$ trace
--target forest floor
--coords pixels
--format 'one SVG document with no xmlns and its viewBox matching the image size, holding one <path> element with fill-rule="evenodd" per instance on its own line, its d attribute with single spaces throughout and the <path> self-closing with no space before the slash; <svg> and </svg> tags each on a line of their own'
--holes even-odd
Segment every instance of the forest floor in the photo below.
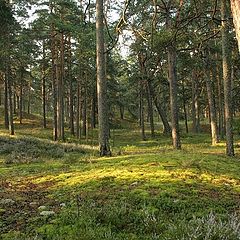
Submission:
<svg viewBox="0 0 240 240">
<path fill-rule="evenodd" d="M 1 121 L 0 141 L 0 239 L 6 240 L 37 239 L 65 240 L 140 239 L 226 239 L 235 240 L 240 239 L 240 150 L 238 146 L 239 139 L 236 139 L 236 155 L 233 159 L 224 155 L 225 150 L 224 141 L 213 147 L 210 143 L 210 136 L 207 132 L 198 135 L 190 134 L 182 134 L 182 150 L 172 150 L 170 137 L 164 136 L 158 132 L 154 138 L 148 137 L 148 141 L 141 141 L 140 134 L 137 126 L 127 120 L 117 124 L 119 128 L 111 132 L 111 143 L 113 151 L 113 156 L 108 158 L 98 158 L 96 132 L 89 133 L 88 140 L 81 140 L 80 146 L 79 141 L 68 136 L 65 143 L 56 143 L 51 140 L 51 128 L 44 130 L 40 127 L 40 120 L 32 115 L 30 119 L 24 119 L 22 126 L 16 123 L 16 135 L 10 138 Z"/>
</svg>

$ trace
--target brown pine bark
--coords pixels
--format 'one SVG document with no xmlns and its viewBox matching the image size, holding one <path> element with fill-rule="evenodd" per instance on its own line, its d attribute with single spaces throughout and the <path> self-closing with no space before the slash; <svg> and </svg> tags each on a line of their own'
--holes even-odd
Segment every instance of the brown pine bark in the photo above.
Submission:
<svg viewBox="0 0 240 240">
<path fill-rule="evenodd" d="M 20 70 L 21 71 L 20 76 L 20 86 L 19 101 L 19 120 L 20 124 L 22 124 L 23 114 L 23 81 L 24 73 L 24 69 L 22 66 Z"/>
<path fill-rule="evenodd" d="M 151 95 L 156 108 L 163 124 L 163 134 L 166 134 L 167 135 L 171 133 L 171 128 L 168 122 L 166 114 L 162 107 L 162 106 L 158 101 L 157 96 L 156 98 L 156 94 L 153 89 L 152 84 L 149 84 L 149 88 L 150 92 Z"/>
<path fill-rule="evenodd" d="M 124 120 L 124 117 L 125 107 L 122 105 L 119 106 L 120 118 L 122 120 Z"/>
<path fill-rule="evenodd" d="M 13 84 L 13 112 L 15 114 L 17 114 L 17 108 L 19 111 L 20 107 L 18 106 L 20 106 L 19 102 L 21 101 L 19 101 L 20 97 L 18 95 L 17 97 L 16 90 L 16 86 L 14 86 L 16 84 Z"/>
<path fill-rule="evenodd" d="M 81 137 L 81 128 L 80 119 L 81 113 L 80 115 L 81 111 L 81 87 L 80 82 L 78 79 L 77 86 L 77 104 L 76 109 L 77 107 L 76 112 L 76 134 L 78 139 L 82 138 Z"/>
<path fill-rule="evenodd" d="M 220 138 L 223 139 L 224 135 L 224 110 L 223 101 L 222 84 L 223 86 L 222 79 L 222 74 L 220 74 L 221 70 L 218 70 L 217 66 L 215 64 L 214 74 L 212 75 L 216 76 L 217 80 L 217 89 L 218 107 L 218 129 Z"/>
<path fill-rule="evenodd" d="M 62 140 L 63 141 L 65 140 L 64 125 L 64 120 L 65 122 L 64 115 L 64 57 L 65 49 L 64 40 L 64 36 L 63 31 L 60 35 L 60 43 L 59 62 L 58 69 L 57 88 L 58 91 L 57 100 L 58 126 L 58 138 Z"/>
<path fill-rule="evenodd" d="M 46 128 L 47 127 L 46 118 L 46 62 L 45 64 L 46 58 L 45 45 L 45 41 L 43 41 L 43 51 L 42 68 L 42 90 L 41 88 L 42 92 L 42 114 L 43 124 L 43 128 Z"/>
<path fill-rule="evenodd" d="M 144 110 L 143 92 L 143 83 L 141 78 L 140 85 L 139 100 L 139 115 L 140 113 L 139 117 L 140 121 L 141 132 L 142 140 L 145 141 L 146 141 L 145 126 Z"/>
<path fill-rule="evenodd" d="M 222 0 L 221 3 L 221 9 L 222 27 L 221 31 L 222 37 L 222 51 L 223 67 L 223 71 L 224 93 L 224 105 L 225 117 L 226 139 L 226 154 L 229 156 L 234 156 L 233 134 L 232 123 L 233 118 L 232 115 L 232 96 L 231 91 L 232 93 L 231 78 L 231 66 L 230 68 L 231 60 L 231 50 L 230 43 L 228 35 L 229 35 L 228 20 L 227 22 L 228 17 L 227 10 L 227 4 L 226 0 Z M 240 7 L 239 3 L 235 2 L 236 6 Z M 239 38 L 238 34 L 237 32 L 237 37 Z M 240 12 L 238 12 L 238 16 L 239 14 Z"/>
<path fill-rule="evenodd" d="M 231 4 L 232 16 L 233 14 L 233 20 L 235 28 L 236 35 L 238 43 L 239 49 L 240 51 L 240 1 L 238 0 L 230 0 Z"/>
<path fill-rule="evenodd" d="M 159 103 L 158 102 L 156 98 L 154 99 L 154 103 L 157 109 L 159 115 L 163 124 L 163 134 L 169 135 L 170 133 L 171 135 L 171 128 L 168 122 L 166 114 Z"/>
<path fill-rule="evenodd" d="M 30 114 L 31 110 L 31 83 L 29 80 L 28 89 L 28 93 L 27 108 L 27 113 Z"/>
<path fill-rule="evenodd" d="M 11 71 L 9 66 L 7 66 L 7 74 L 6 74 L 8 90 L 8 110 L 9 126 L 9 133 L 10 135 L 14 135 L 15 134 L 14 131 L 13 113 L 13 102 L 12 95 L 13 97 L 12 92 L 12 80 L 10 74 L 11 76 Z"/>
<path fill-rule="evenodd" d="M 83 99 L 82 115 L 82 134 L 85 138 L 87 134 L 87 93 L 86 78 L 85 80 L 84 86 Z"/>
<path fill-rule="evenodd" d="M 217 125 L 217 121 L 216 110 L 214 102 L 213 89 L 211 81 L 210 66 L 209 56 L 207 56 L 206 67 L 206 72 L 205 77 L 207 94 L 208 98 L 209 110 L 210 117 L 211 133 L 212 141 L 212 145 L 217 145 L 215 144 L 219 142 L 218 130 Z"/>
<path fill-rule="evenodd" d="M 187 107 L 186 105 L 187 105 L 185 90 L 184 83 L 183 81 L 182 85 L 182 89 L 183 105 L 184 115 L 185 129 L 187 134 L 189 132 L 188 123 Z"/>
<path fill-rule="evenodd" d="M 170 100 L 171 114 L 172 130 L 172 134 L 173 148 L 177 149 L 181 149 L 180 135 L 179 130 L 178 110 L 177 98 L 178 98 L 177 94 L 178 90 L 177 83 L 176 64 L 176 49 L 174 45 L 170 45 L 168 48 L 168 66 L 169 74 L 170 94 Z"/>
<path fill-rule="evenodd" d="M 96 91 L 95 86 L 92 94 L 91 107 L 91 128 L 94 129 L 96 128 Z"/>
<path fill-rule="evenodd" d="M 56 141 L 57 141 L 58 137 L 58 132 L 57 125 L 58 127 L 57 114 L 57 83 L 56 85 L 57 79 L 57 59 L 56 40 L 56 33 L 54 23 L 52 23 L 51 26 L 51 74 L 52 82 L 53 108 L 53 140 Z M 53 7 L 51 4 L 50 9 L 51 7 L 51 14 L 53 14 Z"/>
<path fill-rule="evenodd" d="M 9 119 L 8 110 L 9 112 L 8 107 L 9 109 L 8 100 L 8 86 L 7 73 L 5 73 L 4 84 L 4 125 L 7 130 L 9 127 Z"/>
<path fill-rule="evenodd" d="M 148 113 L 150 124 L 150 129 L 152 138 L 153 137 L 155 136 L 154 123 L 153 109 L 152 96 L 150 90 L 150 86 L 148 85 L 152 84 L 148 81 L 150 80 L 147 80 L 146 85 L 147 100 L 148 106 Z"/>
<path fill-rule="evenodd" d="M 195 69 L 192 74 L 192 131 L 195 133 L 199 133 L 200 129 L 199 111 L 199 102 L 198 100 L 199 96 L 199 92 L 198 87 L 199 87 L 197 83 L 197 73 Z"/>
<path fill-rule="evenodd" d="M 73 136 L 75 132 L 74 129 L 74 98 L 73 85 L 72 68 L 72 59 L 71 42 L 71 35 L 69 34 L 67 38 L 67 49 L 68 53 L 67 62 L 67 76 L 69 83 L 69 122 L 70 132 Z"/>
<path fill-rule="evenodd" d="M 97 81 L 98 103 L 98 113 L 99 135 L 99 140 L 100 156 L 110 156 L 111 154 L 109 140 L 109 120 L 108 111 L 107 92 L 107 88 L 105 71 L 105 67 L 104 46 L 104 17 L 103 4 L 103 0 L 97 0 L 96 3 L 96 42 L 97 48 L 96 46 L 97 58 Z"/>
<path fill-rule="evenodd" d="M 2 88 L 0 88 L 0 107 L 2 104 Z"/>
</svg>

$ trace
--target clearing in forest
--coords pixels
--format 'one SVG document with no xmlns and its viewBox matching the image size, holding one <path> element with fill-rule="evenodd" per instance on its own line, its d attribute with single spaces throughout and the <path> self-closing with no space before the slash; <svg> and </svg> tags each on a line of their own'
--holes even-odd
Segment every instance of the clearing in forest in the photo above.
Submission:
<svg viewBox="0 0 240 240">
<path fill-rule="evenodd" d="M 210 147 L 210 138 L 208 134 L 190 135 L 183 136 L 183 151 L 172 150 L 170 138 L 159 133 L 152 140 L 149 135 L 148 141 L 141 141 L 138 129 L 129 122 L 122 122 L 122 128 L 111 130 L 111 143 L 113 151 L 113 156 L 109 158 L 99 158 L 96 145 L 96 132 L 92 133 L 88 140 L 82 139 L 79 145 L 76 139 L 70 138 L 64 143 L 50 141 L 51 129 L 42 130 L 38 125 L 37 120 L 25 120 L 24 125 L 16 125 L 16 136 L 8 138 L 6 130 L 1 129 L 0 144 L 0 172 L 1 176 L 0 187 L 0 219 L 1 239 L 131 239 L 191 239 L 200 239 L 208 234 L 210 239 L 236 239 L 240 237 L 239 217 L 240 195 L 240 177 L 239 151 L 234 159 L 224 156 L 224 144 L 221 143 L 214 147 Z"/>
</svg>

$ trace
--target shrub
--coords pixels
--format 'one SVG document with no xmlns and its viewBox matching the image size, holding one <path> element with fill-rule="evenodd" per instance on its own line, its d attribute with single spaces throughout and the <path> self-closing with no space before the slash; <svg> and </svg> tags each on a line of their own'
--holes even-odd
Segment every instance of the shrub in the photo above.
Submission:
<svg viewBox="0 0 240 240">
<path fill-rule="evenodd" d="M 201 240 L 199 239 L 206 240 L 235 240 L 240 239 L 240 217 L 235 214 L 230 215 L 224 220 L 211 213 L 207 216 L 202 218 L 194 218 L 188 222 L 186 221 L 181 221 L 177 224 L 174 222 L 169 226 L 167 235 L 164 240 L 176 239 L 183 240 Z"/>
<path fill-rule="evenodd" d="M 53 158 L 55 159 L 64 157 L 65 153 L 74 152 L 84 154 L 86 153 L 86 150 L 81 147 L 81 146 L 69 144 L 60 143 L 56 143 L 48 140 L 43 140 L 35 138 L 28 138 L 26 137 L 17 139 L 15 138 L 4 137 L 0 137 L 0 143 L 1 147 L 0 150 L 0 154 L 4 154 L 7 155 L 5 163 L 27 163 L 34 162 L 41 158 L 47 157 L 48 158 Z"/>
</svg>

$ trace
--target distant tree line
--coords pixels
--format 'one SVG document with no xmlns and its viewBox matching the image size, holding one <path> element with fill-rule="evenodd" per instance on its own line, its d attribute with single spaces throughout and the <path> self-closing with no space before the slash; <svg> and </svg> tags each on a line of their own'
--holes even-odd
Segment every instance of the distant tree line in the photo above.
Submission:
<svg viewBox="0 0 240 240">
<path fill-rule="evenodd" d="M 132 118 L 139 123 L 142 139 L 147 140 L 146 123 L 148 121 L 152 138 L 156 135 L 156 121 L 161 120 L 164 134 L 171 134 L 174 148 L 181 149 L 181 120 L 187 134 L 190 130 L 197 134 L 203 130 L 205 126 L 209 126 L 213 145 L 217 144 L 221 139 L 226 139 L 226 155 L 234 156 L 233 129 L 233 117 L 239 113 L 240 100 L 239 67 L 239 56 L 235 34 L 239 42 L 240 14 L 240 4 L 234 0 L 230 2 L 225 0 L 213 1 L 202 0 L 198 1 L 191 0 L 115 1 L 76 1 L 72 0 L 28 1 L 18 0 L 12 1 L 0 0 L 0 22 L 1 26 L 0 41 L 0 80 L 1 102 L 4 106 L 5 126 L 14 135 L 14 122 L 18 121 L 21 125 L 24 120 L 24 112 L 41 114 L 43 129 L 52 126 L 53 132 L 53 140 L 65 140 L 67 131 L 78 139 L 87 138 L 90 130 L 99 129 L 100 156 L 111 155 L 109 141 L 112 118 Z M 123 57 L 118 41 L 121 33 L 130 45 L 129 55 Z M 116 21 L 112 20 L 114 11 L 120 18 Z M 29 10 L 34 11 L 34 18 L 29 18 Z"/>
</svg>

